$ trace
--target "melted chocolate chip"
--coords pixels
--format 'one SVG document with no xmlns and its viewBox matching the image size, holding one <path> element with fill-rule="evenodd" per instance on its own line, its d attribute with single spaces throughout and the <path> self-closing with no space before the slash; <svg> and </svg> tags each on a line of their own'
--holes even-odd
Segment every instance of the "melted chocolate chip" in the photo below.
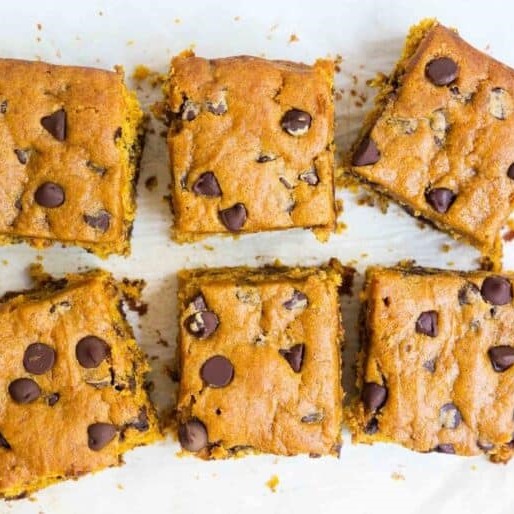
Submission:
<svg viewBox="0 0 514 514">
<path fill-rule="evenodd" d="M 513 179 L 514 179 L 514 163 L 513 163 L 508 167 L 507 174 L 508 178 Z"/>
<path fill-rule="evenodd" d="M 192 191 L 199 195 L 210 197 L 218 197 L 222 195 L 222 192 L 219 184 L 213 172 L 209 171 L 201 174 L 194 183 L 192 187 Z"/>
<path fill-rule="evenodd" d="M 270 162 L 276 160 L 276 157 L 272 155 L 266 154 L 260 154 L 258 158 L 256 160 L 257 163 L 263 163 Z"/>
<path fill-rule="evenodd" d="M 91 450 L 96 451 L 100 451 L 115 438 L 117 431 L 115 426 L 109 423 L 95 423 L 88 426 L 87 430 L 88 438 L 88 446 Z"/>
<path fill-rule="evenodd" d="M 279 349 L 279 353 L 284 357 L 291 367 L 295 373 L 300 373 L 303 362 L 305 349 L 305 344 L 297 344 L 288 349 Z"/>
<path fill-rule="evenodd" d="M 436 446 L 433 450 L 434 452 L 448 454 L 455 454 L 455 450 L 453 445 L 448 443 L 444 443 Z"/>
<path fill-rule="evenodd" d="M 64 109 L 61 109 L 49 115 L 44 117 L 40 120 L 42 126 L 57 140 L 63 142 L 66 138 L 67 128 L 67 124 L 66 113 Z"/>
<path fill-rule="evenodd" d="M 181 108 L 181 119 L 185 121 L 193 121 L 197 117 L 200 112 L 200 107 L 194 102 L 190 100 L 185 100 Z"/>
<path fill-rule="evenodd" d="M 481 295 L 485 301 L 494 305 L 504 305 L 510 303 L 512 300 L 512 287 L 510 282 L 505 278 L 498 276 L 492 276 L 486 278 L 483 282 L 481 288 Z"/>
<path fill-rule="evenodd" d="M 10 445 L 1 432 L 0 434 L 0 448 L 4 448 L 6 450 L 10 450 L 12 449 Z"/>
<path fill-rule="evenodd" d="M 196 452 L 204 448 L 208 443 L 208 436 L 206 427 L 201 421 L 195 418 L 193 418 L 179 425 L 178 432 L 179 442 L 184 449 L 192 452 Z"/>
<path fill-rule="evenodd" d="M 302 292 L 298 290 L 294 290 L 292 295 L 290 299 L 284 302 L 283 305 L 287 310 L 302 309 L 306 308 L 308 305 L 308 299 L 306 295 Z"/>
<path fill-rule="evenodd" d="M 454 202 L 456 198 L 456 194 L 448 188 L 435 188 L 430 190 L 425 193 L 425 197 L 427 202 L 436 212 L 441 213 L 446 213 Z"/>
<path fill-rule="evenodd" d="M 205 299 L 201 293 L 196 296 L 190 301 L 190 306 L 196 311 L 203 311 L 207 310 L 207 305 Z"/>
<path fill-rule="evenodd" d="M 24 165 L 28 163 L 30 151 L 25 149 L 15 149 L 14 152 L 20 164 Z"/>
<path fill-rule="evenodd" d="M 63 188 L 59 185 L 55 183 L 51 182 L 46 182 L 39 186 L 34 195 L 36 203 L 43 207 L 48 208 L 55 208 L 60 206 L 64 203 L 65 199 L 65 194 Z"/>
<path fill-rule="evenodd" d="M 433 311 L 426 311 L 421 313 L 416 322 L 415 327 L 416 332 L 422 334 L 427 335 L 431 337 L 436 337 L 438 334 L 438 312 L 431 310 Z"/>
<path fill-rule="evenodd" d="M 47 398 L 47 402 L 49 406 L 53 406 L 58 402 L 60 398 L 60 394 L 58 393 L 51 393 Z"/>
<path fill-rule="evenodd" d="M 0 103 L 0 114 L 5 114 L 7 111 L 8 106 L 8 102 L 9 101 L 5 100 Z"/>
<path fill-rule="evenodd" d="M 25 378 L 21 378 L 15 380 L 9 384 L 8 390 L 11 397 L 16 403 L 21 404 L 27 404 L 32 402 L 38 399 L 41 393 L 41 391 L 37 383 L 31 379 Z"/>
<path fill-rule="evenodd" d="M 319 178 L 317 174 L 316 169 L 312 168 L 312 169 L 306 171 L 302 173 L 298 176 L 299 180 L 304 182 L 312 186 L 316 186 L 319 182 Z"/>
<path fill-rule="evenodd" d="M 373 435 L 378 432 L 379 428 L 379 423 L 377 418 L 373 417 L 366 425 L 364 429 L 364 432 L 368 435 Z"/>
<path fill-rule="evenodd" d="M 435 86 L 443 86 L 448 85 L 455 81 L 458 76 L 458 67 L 454 60 L 447 57 L 442 57 L 431 60 L 425 67 L 425 75 Z"/>
<path fill-rule="evenodd" d="M 227 386 L 232 381 L 234 374 L 234 368 L 231 362 L 225 357 L 220 355 L 216 355 L 205 361 L 200 370 L 200 376 L 207 385 L 218 388 Z"/>
<path fill-rule="evenodd" d="M 322 412 L 315 412 L 310 414 L 309 414 L 302 417 L 301 420 L 302 423 L 311 424 L 320 423 L 323 421 L 324 417 L 324 413 Z"/>
<path fill-rule="evenodd" d="M 440 423 L 442 427 L 450 429 L 454 429 L 458 427 L 462 420 L 461 414 L 457 407 L 452 403 L 447 403 L 442 406 L 439 413 L 439 417 Z"/>
<path fill-rule="evenodd" d="M 476 443 L 478 448 L 485 452 L 487 452 L 491 451 L 494 447 L 495 446 L 491 443 L 487 442 L 477 441 L 477 443 Z"/>
<path fill-rule="evenodd" d="M 488 351 L 488 355 L 494 370 L 498 372 L 503 372 L 505 371 L 514 365 L 514 347 L 506 345 L 498 345 L 500 346 L 491 347 Z"/>
<path fill-rule="evenodd" d="M 207 101 L 206 104 L 207 111 L 215 115 L 220 115 L 225 114 L 228 110 L 227 104 L 226 103 L 224 99 L 215 102 L 211 101 Z"/>
<path fill-rule="evenodd" d="M 436 360 L 435 358 L 424 362 L 423 364 L 423 368 L 424 368 L 431 373 L 434 373 L 436 370 Z"/>
<path fill-rule="evenodd" d="M 111 216 L 107 211 L 102 210 L 96 214 L 92 215 L 84 214 L 83 218 L 86 224 L 93 228 L 105 233 L 109 229 Z"/>
<path fill-rule="evenodd" d="M 470 305 L 476 302 L 480 297 L 480 289 L 474 283 L 470 282 L 466 282 L 460 289 L 458 293 L 458 299 L 459 305 Z"/>
<path fill-rule="evenodd" d="M 380 157 L 380 152 L 374 141 L 368 136 L 362 140 L 357 148 L 353 154 L 352 159 L 352 166 L 362 166 L 374 164 L 379 161 Z"/>
<path fill-rule="evenodd" d="M 23 359 L 23 364 L 26 371 L 36 375 L 41 375 L 49 371 L 54 366 L 56 354 L 55 350 L 51 347 L 43 343 L 33 343 L 26 348 Z"/>
<path fill-rule="evenodd" d="M 369 411 L 374 412 L 378 410 L 384 406 L 387 400 L 388 393 L 386 387 L 373 382 L 365 382 L 363 388 L 362 387 L 361 398 L 365 408 Z"/>
<path fill-rule="evenodd" d="M 83 338 L 76 344 L 76 357 L 80 365 L 85 368 L 96 368 L 105 360 L 109 352 L 109 348 L 107 344 L 103 339 L 91 335 Z"/>
<path fill-rule="evenodd" d="M 216 314 L 211 311 L 200 311 L 188 317 L 185 322 L 185 325 L 187 329 L 191 334 L 200 339 L 206 339 L 215 332 L 219 324 L 219 320 Z"/>
<path fill-rule="evenodd" d="M 304 111 L 296 109 L 292 109 L 285 113 L 281 120 L 281 125 L 283 130 L 289 134 L 293 136 L 301 136 L 307 133 L 311 125 L 312 119 L 310 114 Z"/>
<path fill-rule="evenodd" d="M 114 133 L 114 141 L 116 141 L 122 137 L 123 131 L 122 132 L 122 127 L 117 127 L 117 128 Z"/>
<path fill-rule="evenodd" d="M 238 232 L 242 228 L 245 223 L 247 219 L 247 212 L 243 203 L 237 203 L 229 208 L 219 211 L 219 215 L 222 223 L 228 230 L 234 232 Z"/>
</svg>

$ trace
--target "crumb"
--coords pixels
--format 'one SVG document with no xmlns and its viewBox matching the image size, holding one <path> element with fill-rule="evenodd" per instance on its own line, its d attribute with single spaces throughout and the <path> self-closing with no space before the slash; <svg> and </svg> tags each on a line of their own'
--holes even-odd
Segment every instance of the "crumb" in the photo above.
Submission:
<svg viewBox="0 0 514 514">
<path fill-rule="evenodd" d="M 60 49 L 58 49 L 57 48 L 56 53 L 57 58 L 61 59 L 60 58 L 62 57 Z"/>
<path fill-rule="evenodd" d="M 334 63 L 337 64 L 341 64 L 343 62 L 343 58 L 341 54 L 336 54 L 336 58 L 334 59 Z"/>
<path fill-rule="evenodd" d="M 181 23 L 181 19 L 179 18 L 175 18 L 174 21 L 175 24 L 179 24 Z"/>
<path fill-rule="evenodd" d="M 394 472 L 391 474 L 391 478 L 396 481 L 403 481 L 405 480 L 405 476 L 399 472 Z"/>
<path fill-rule="evenodd" d="M 214 247 L 212 245 L 204 244 L 202 245 L 205 250 L 210 251 L 214 251 Z"/>
<path fill-rule="evenodd" d="M 416 220 L 416 224 L 418 228 L 422 230 L 426 228 L 426 223 L 421 220 L 417 219 L 419 220 Z"/>
<path fill-rule="evenodd" d="M 358 197 L 357 202 L 358 205 L 366 205 L 370 207 L 374 207 L 375 205 L 375 197 L 372 195 L 368 193 L 364 193 Z"/>
<path fill-rule="evenodd" d="M 474 464 L 472 465 L 471 465 L 470 469 L 473 471 L 475 471 L 479 468 Z"/>
<path fill-rule="evenodd" d="M 159 356 L 157 355 L 152 355 L 150 358 L 151 361 L 154 361 L 159 359 Z"/>
<path fill-rule="evenodd" d="M 164 130 L 159 133 L 160 137 L 166 138 L 167 136 L 167 132 L 168 131 Z"/>
<path fill-rule="evenodd" d="M 240 16 L 236 16 L 232 19 L 234 19 L 234 21 L 240 21 L 241 17 L 240 19 Z"/>
<path fill-rule="evenodd" d="M 36 28 L 37 26 L 37 30 L 41 31 L 42 29 L 42 25 L 41 23 L 37 23 Z"/>
<path fill-rule="evenodd" d="M 127 303 L 128 307 L 131 311 L 136 312 L 139 316 L 143 316 L 147 314 L 148 310 L 148 304 L 144 302 L 142 302 L 130 297 L 127 298 Z"/>
<path fill-rule="evenodd" d="M 340 66 L 341 65 L 335 64 L 334 67 L 336 73 L 340 73 L 342 70 Z"/>
<path fill-rule="evenodd" d="M 444 253 L 448 253 L 451 249 L 451 245 L 447 243 L 445 243 L 441 245 L 441 251 Z"/>
<path fill-rule="evenodd" d="M 7 266 L 8 264 L 8 260 L 4 259 L 1 260 L 3 261 L 1 261 L 4 266 Z"/>
<path fill-rule="evenodd" d="M 101 16 L 103 16 L 103 11 L 98 11 L 98 15 Z"/>
<path fill-rule="evenodd" d="M 118 483 L 117 486 L 116 484 L 117 489 L 122 490 L 124 490 L 124 488 L 123 484 Z"/>
<path fill-rule="evenodd" d="M 279 483 L 279 479 L 277 475 L 272 475 L 268 481 L 267 480 L 266 485 L 274 494 L 276 491 L 276 489 Z"/>
<path fill-rule="evenodd" d="M 299 42 L 299 37 L 294 33 L 290 35 L 289 39 L 289 43 Z"/>
<path fill-rule="evenodd" d="M 507 242 L 509 242 L 513 240 L 514 238 L 514 230 L 508 230 L 503 236 L 503 240 Z"/>
<path fill-rule="evenodd" d="M 364 252 L 365 253 L 361 253 L 360 256 L 360 257 L 364 259 L 365 258 L 369 257 L 369 254 Z"/>
<path fill-rule="evenodd" d="M 135 66 L 132 76 L 133 80 L 141 81 L 145 80 L 150 76 L 151 72 L 150 68 L 144 65 L 140 64 Z"/>
<path fill-rule="evenodd" d="M 129 40 L 126 42 L 126 46 L 130 46 L 134 45 L 135 41 L 134 43 L 134 40 Z"/>
<path fill-rule="evenodd" d="M 347 225 L 343 222 L 338 222 L 336 226 L 336 234 L 340 234 L 344 232 L 347 228 Z"/>
<path fill-rule="evenodd" d="M 358 82 L 358 76 L 356 75 L 352 75 L 352 81 L 355 86 Z"/>
<path fill-rule="evenodd" d="M 41 254 L 37 254 L 39 255 L 36 255 L 36 260 L 40 262 L 43 261 L 43 256 Z"/>
<path fill-rule="evenodd" d="M 360 101 L 356 101 L 355 104 L 356 107 L 360 107 L 359 108 L 363 106 L 363 103 Z"/>
<path fill-rule="evenodd" d="M 156 176 L 154 175 L 152 175 L 145 180 L 145 186 L 149 191 L 153 191 L 158 185 L 158 181 Z"/>
<path fill-rule="evenodd" d="M 351 89 L 350 92 L 351 96 L 355 97 L 356 95 L 357 97 L 357 91 L 355 89 Z"/>
<path fill-rule="evenodd" d="M 161 337 L 157 340 L 157 344 L 165 347 L 169 347 L 169 342 Z"/>
<path fill-rule="evenodd" d="M 275 31 L 278 27 L 279 25 L 277 24 L 275 24 L 271 26 L 269 30 L 271 32 Z"/>
<path fill-rule="evenodd" d="M 343 96 L 340 91 L 336 91 L 335 94 L 335 100 L 337 101 L 341 101 L 343 98 Z"/>
<path fill-rule="evenodd" d="M 38 36 L 37 38 L 36 36 L 36 39 L 38 43 L 42 41 L 42 38 Z"/>
<path fill-rule="evenodd" d="M 149 393 L 150 393 L 155 390 L 155 385 L 153 381 L 152 380 L 149 380 L 145 381 L 143 386 L 145 390 Z"/>
<path fill-rule="evenodd" d="M 448 265 L 446 266 L 453 267 L 455 266 L 455 262 L 453 261 L 448 261 L 446 264 Z"/>
</svg>

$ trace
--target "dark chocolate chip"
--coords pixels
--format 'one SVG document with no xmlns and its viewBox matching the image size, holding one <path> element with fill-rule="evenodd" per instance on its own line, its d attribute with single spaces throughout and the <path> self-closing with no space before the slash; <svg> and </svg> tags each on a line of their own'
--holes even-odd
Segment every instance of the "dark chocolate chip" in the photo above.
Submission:
<svg viewBox="0 0 514 514">
<path fill-rule="evenodd" d="M 21 404 L 25 404 L 30 403 L 34 401 L 40 397 L 41 391 L 37 383 L 31 379 L 25 378 L 17 379 L 10 383 L 8 388 L 10 395 L 15 402 Z"/>
<path fill-rule="evenodd" d="M 4 434 L 0 433 L 0 447 L 5 449 L 7 450 L 11 450 L 11 446 L 3 435 Z"/>
<path fill-rule="evenodd" d="M 436 212 L 441 213 L 446 213 L 454 202 L 457 196 L 454 192 L 447 188 L 435 188 L 426 192 L 425 195 L 426 200 L 429 204 Z"/>
<path fill-rule="evenodd" d="M 281 125 L 283 130 L 289 134 L 293 136 L 301 136 L 307 133 L 311 125 L 312 119 L 310 114 L 304 111 L 296 109 L 291 109 L 284 114 L 281 120 Z"/>
<path fill-rule="evenodd" d="M 83 338 L 76 344 L 76 357 L 80 365 L 85 368 L 96 368 L 105 360 L 109 352 L 109 348 L 107 344 L 103 339 L 91 335 Z"/>
<path fill-rule="evenodd" d="M 204 448 L 208 443 L 208 436 L 206 427 L 201 421 L 195 418 L 193 418 L 179 425 L 178 432 L 179 442 L 184 449 L 192 452 L 196 452 Z"/>
<path fill-rule="evenodd" d="M 0 114 L 5 114 L 7 111 L 8 106 L 8 102 L 9 101 L 5 100 L 0 103 Z"/>
<path fill-rule="evenodd" d="M 365 425 L 364 432 L 369 435 L 372 435 L 378 432 L 379 428 L 378 418 L 374 417 Z"/>
<path fill-rule="evenodd" d="M 185 100 L 181 108 L 181 119 L 185 121 L 193 121 L 197 117 L 200 112 L 200 108 L 197 104 L 190 100 Z"/>
<path fill-rule="evenodd" d="M 452 429 L 457 428 L 462 420 L 461 414 L 457 407 L 452 403 L 447 403 L 442 406 L 439 413 L 439 418 L 441 426 L 445 428 Z"/>
<path fill-rule="evenodd" d="M 86 166 L 94 172 L 101 176 L 104 176 L 107 171 L 105 167 L 98 165 L 93 162 L 88 160 L 87 162 L 86 160 Z"/>
<path fill-rule="evenodd" d="M 190 305 L 196 311 L 203 311 L 207 310 L 207 305 L 205 299 L 201 293 L 200 293 L 191 300 Z"/>
<path fill-rule="evenodd" d="M 443 86 L 448 85 L 455 81 L 458 75 L 458 66 L 451 58 L 445 57 L 441 57 L 432 60 L 426 65 L 425 70 L 426 77 L 436 86 Z"/>
<path fill-rule="evenodd" d="M 434 373 L 436 370 L 436 360 L 435 358 L 424 362 L 423 364 L 423 368 L 424 368 L 431 373 Z"/>
<path fill-rule="evenodd" d="M 498 372 L 502 372 L 505 371 L 514 365 L 514 347 L 506 345 L 498 345 L 500 346 L 491 347 L 488 351 L 488 355 L 494 370 Z"/>
<path fill-rule="evenodd" d="M 474 283 L 470 282 L 466 282 L 460 289 L 458 293 L 458 299 L 459 305 L 470 305 L 474 303 L 480 296 L 480 289 Z"/>
<path fill-rule="evenodd" d="M 227 229 L 233 232 L 237 232 L 242 228 L 245 223 L 247 219 L 247 212 L 243 203 L 237 203 L 229 208 L 220 211 L 219 215 L 222 222 Z"/>
<path fill-rule="evenodd" d="M 216 314 L 211 311 L 200 311 L 188 317 L 185 322 L 185 325 L 187 329 L 191 334 L 200 339 L 206 339 L 215 332 L 219 324 L 219 320 Z"/>
<path fill-rule="evenodd" d="M 47 372 L 54 366 L 56 354 L 55 350 L 51 347 L 43 343 L 33 343 L 26 348 L 23 359 L 23 364 L 26 371 L 36 375 L 41 375 Z"/>
<path fill-rule="evenodd" d="M 301 420 L 302 423 L 310 424 L 319 423 L 323 421 L 324 417 L 324 413 L 322 412 L 315 412 L 310 414 L 309 414 L 302 417 Z"/>
<path fill-rule="evenodd" d="M 40 206 L 48 208 L 55 208 L 60 206 L 64 203 L 65 199 L 65 194 L 63 188 L 59 185 L 55 183 L 51 182 L 46 182 L 39 186 L 34 195 L 35 200 Z"/>
<path fill-rule="evenodd" d="M 286 177 L 281 176 L 280 175 L 279 180 L 287 189 L 293 189 L 293 185 L 288 181 Z"/>
<path fill-rule="evenodd" d="M 305 309 L 308 305 L 308 298 L 304 293 L 300 291 L 295 289 L 290 299 L 284 302 L 283 305 L 286 309 L 290 310 L 299 309 Z"/>
<path fill-rule="evenodd" d="M 305 349 L 305 344 L 300 343 L 295 345 L 288 349 L 279 349 L 279 353 L 284 357 L 291 367 L 295 373 L 300 373 L 303 362 Z"/>
<path fill-rule="evenodd" d="M 260 154 L 258 158 L 256 160 L 257 163 L 264 163 L 276 160 L 276 157 L 272 155 L 266 154 Z"/>
<path fill-rule="evenodd" d="M 27 164 L 29 157 L 29 150 L 21 149 L 15 149 L 14 151 L 20 164 L 24 165 Z"/>
<path fill-rule="evenodd" d="M 318 184 L 319 182 L 319 178 L 317 174 L 316 169 L 312 168 L 312 169 L 306 171 L 302 173 L 298 176 L 299 180 L 300 180 L 310 185 L 314 186 Z"/>
<path fill-rule="evenodd" d="M 477 441 L 477 443 L 476 443 L 478 448 L 485 452 L 489 452 L 490 451 L 494 448 L 494 444 L 487 442 Z"/>
<path fill-rule="evenodd" d="M 352 159 L 352 166 L 362 166 L 374 164 L 379 161 L 381 155 L 379 150 L 374 141 L 368 136 L 362 140 L 357 148 L 353 154 Z"/>
<path fill-rule="evenodd" d="M 436 446 L 433 450 L 434 452 L 448 454 L 455 454 L 455 450 L 453 444 L 448 443 L 444 443 Z"/>
<path fill-rule="evenodd" d="M 219 184 L 213 172 L 208 171 L 201 174 L 194 183 L 192 187 L 193 192 L 199 195 L 210 197 L 218 197 L 222 195 L 222 192 Z"/>
<path fill-rule="evenodd" d="M 209 112 L 215 115 L 220 115 L 225 114 L 228 110 L 227 104 L 226 104 L 225 100 L 222 99 L 216 102 L 208 101 L 206 103 L 206 107 Z"/>
<path fill-rule="evenodd" d="M 147 412 L 145 407 L 144 407 L 140 410 L 137 421 L 131 423 L 131 426 L 140 432 L 144 432 L 149 430 L 150 426 L 149 424 Z"/>
<path fill-rule="evenodd" d="M 67 128 L 67 124 L 66 113 L 64 109 L 61 109 L 49 115 L 44 117 L 40 120 L 42 126 L 56 139 L 61 142 L 66 139 Z"/>
<path fill-rule="evenodd" d="M 504 305 L 510 303 L 512 300 L 512 287 L 510 282 L 505 278 L 498 276 L 492 276 L 486 278 L 483 282 L 481 288 L 481 295 L 485 301 L 494 305 Z"/>
<path fill-rule="evenodd" d="M 431 337 L 436 337 L 438 334 L 438 313 L 432 310 L 430 311 L 426 311 L 421 313 L 416 322 L 415 327 L 416 332 L 422 334 L 427 335 Z"/>
<path fill-rule="evenodd" d="M 96 451 L 100 451 L 115 438 L 117 431 L 116 427 L 109 423 L 95 423 L 88 426 L 87 430 L 88 438 L 88 446 L 91 450 Z"/>
<path fill-rule="evenodd" d="M 51 393 L 47 398 L 47 402 L 49 406 L 53 406 L 58 402 L 60 398 L 60 394 L 58 393 Z"/>
<path fill-rule="evenodd" d="M 373 412 L 378 410 L 386 404 L 388 393 L 386 387 L 373 382 L 365 382 L 363 388 L 362 387 L 361 398 L 365 408 L 369 411 Z"/>
<path fill-rule="evenodd" d="M 122 137 L 122 127 L 117 127 L 117 128 L 114 133 L 114 141 L 116 141 Z"/>
<path fill-rule="evenodd" d="M 514 163 L 513 163 L 508 167 L 507 174 L 508 178 L 513 179 L 514 179 Z"/>
<path fill-rule="evenodd" d="M 225 357 L 220 355 L 216 355 L 205 361 L 200 370 L 200 376 L 207 385 L 218 388 L 227 386 L 232 381 L 234 374 L 234 368 L 230 360 Z"/>
<path fill-rule="evenodd" d="M 105 233 L 109 229 L 111 216 L 107 211 L 103 210 L 94 215 L 83 214 L 83 218 L 86 224 L 93 228 Z"/>
</svg>

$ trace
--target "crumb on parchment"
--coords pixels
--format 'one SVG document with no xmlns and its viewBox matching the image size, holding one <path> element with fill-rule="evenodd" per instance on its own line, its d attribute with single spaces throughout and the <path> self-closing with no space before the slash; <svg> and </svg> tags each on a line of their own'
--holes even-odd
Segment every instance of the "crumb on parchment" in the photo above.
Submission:
<svg viewBox="0 0 514 514">
<path fill-rule="evenodd" d="M 277 475 L 272 475 L 268 481 L 264 484 L 270 489 L 271 492 L 275 493 L 278 485 L 279 483 L 279 479 Z"/>
<path fill-rule="evenodd" d="M 397 481 L 405 481 L 405 476 L 401 473 L 396 471 L 392 473 L 391 474 L 391 479 Z"/>
</svg>

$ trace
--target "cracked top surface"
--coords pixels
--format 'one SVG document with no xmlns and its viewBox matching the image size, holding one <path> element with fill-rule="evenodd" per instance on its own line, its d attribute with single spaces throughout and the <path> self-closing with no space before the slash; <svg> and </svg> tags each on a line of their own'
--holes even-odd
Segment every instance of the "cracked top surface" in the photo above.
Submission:
<svg viewBox="0 0 514 514">
<path fill-rule="evenodd" d="M 371 268 L 368 272 L 364 296 L 364 322 L 366 332 L 358 385 L 363 393 L 351 416 L 354 440 L 366 442 L 393 441 L 423 453 L 432 450 L 471 456 L 484 452 L 504 461 L 511 453 L 508 443 L 514 438 L 514 349 L 513 345 L 514 305 L 512 294 L 514 276 L 506 274 L 499 276 L 487 272 L 455 273 L 435 270 Z"/>
<path fill-rule="evenodd" d="M 338 293 L 341 277 L 333 268 L 263 269 L 228 268 L 211 271 L 195 270 L 181 273 L 179 296 L 180 314 L 179 345 L 181 377 L 178 405 L 178 422 L 183 424 L 195 418 L 203 424 L 207 433 L 203 447 L 199 448 L 199 456 L 207 458 L 223 458 L 244 450 L 289 455 L 301 453 L 324 454 L 337 454 L 340 437 L 342 402 L 340 347 L 342 340 Z M 219 323 L 207 337 L 201 337 L 190 323 L 196 314 L 209 311 L 215 314 Z M 206 367 L 204 363 L 214 356 L 223 356 L 232 364 L 232 374 L 228 366 Z M 197 301 L 200 294 L 204 301 Z"/>
<path fill-rule="evenodd" d="M 389 96 L 382 114 L 371 129 L 370 136 L 380 155 L 371 156 L 368 152 L 368 164 L 352 166 L 354 173 L 378 185 L 395 199 L 410 208 L 417 215 L 421 215 L 456 234 L 464 235 L 487 254 L 498 240 L 500 230 L 511 211 L 514 194 L 514 180 L 507 174 L 514 159 L 514 71 L 468 45 L 453 31 L 437 23 L 424 37 L 409 61 L 405 63 L 405 73 L 399 77 L 399 84 Z M 457 67 L 457 72 L 441 59 L 435 69 L 426 66 L 441 58 L 449 58 Z M 445 189 L 439 193 L 429 194 L 435 189 Z M 442 80 L 447 85 L 435 85 Z"/>
<path fill-rule="evenodd" d="M 172 170 L 172 199 L 175 216 L 175 238 L 188 241 L 199 235 L 227 232 L 252 232 L 299 227 L 320 227 L 332 229 L 335 221 L 333 177 L 333 151 L 334 111 L 332 93 L 333 65 L 331 61 L 319 60 L 313 66 L 244 56 L 209 60 L 186 53 L 172 59 L 168 99 L 173 118 L 168 140 Z M 217 184 L 214 192 L 198 186 L 198 179 L 209 171 Z M 221 213 L 237 204 L 243 205 L 246 212 L 228 218 Z"/>
<path fill-rule="evenodd" d="M 58 479 L 80 476 L 84 473 L 119 464 L 121 453 L 130 448 L 154 440 L 158 432 L 155 415 L 143 387 L 143 376 L 148 366 L 133 338 L 130 328 L 118 311 L 120 295 L 115 283 L 107 273 L 90 273 L 86 275 L 68 275 L 67 283 L 57 282 L 31 292 L 16 294 L 0 303 L 0 391 L 0 496 L 13 497 L 47 485 Z M 77 351 L 77 343 L 90 335 L 103 341 L 105 351 L 96 352 L 90 340 L 88 348 Z M 97 423 L 108 423 L 112 428 L 104 429 L 91 441 L 90 427 Z M 107 434 L 110 438 L 102 439 L 102 434 Z M 54 359 L 44 358 L 50 353 Z"/>
<path fill-rule="evenodd" d="M 0 154 L 0 241 L 5 242 L 18 238 L 26 238 L 31 242 L 40 246 L 55 240 L 82 245 L 94 249 L 101 248 L 100 253 L 123 252 L 126 246 L 127 232 L 133 217 L 132 180 L 134 168 L 129 161 L 130 148 L 136 139 L 142 114 L 135 98 L 123 86 L 123 73 L 95 69 L 52 65 L 47 63 L 0 59 Z"/>
</svg>

